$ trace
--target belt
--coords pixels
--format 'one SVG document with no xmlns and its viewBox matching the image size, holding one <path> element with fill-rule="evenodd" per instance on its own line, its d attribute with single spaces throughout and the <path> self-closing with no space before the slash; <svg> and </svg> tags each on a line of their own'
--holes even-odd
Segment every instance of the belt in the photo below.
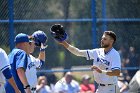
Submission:
<svg viewBox="0 0 140 93">
<path fill-rule="evenodd" d="M 33 87 L 32 86 L 31 91 L 36 91 L 36 89 L 37 88 Z"/>
<path fill-rule="evenodd" d="M 98 84 L 101 86 L 109 86 L 114 84 Z"/>
</svg>

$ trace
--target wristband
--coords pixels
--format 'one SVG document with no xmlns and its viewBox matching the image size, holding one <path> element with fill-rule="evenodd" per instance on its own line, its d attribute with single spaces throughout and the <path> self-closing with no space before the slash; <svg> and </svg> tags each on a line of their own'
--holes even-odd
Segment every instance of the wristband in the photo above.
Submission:
<svg viewBox="0 0 140 93">
<path fill-rule="evenodd" d="M 27 85 L 23 88 L 26 89 L 31 86 L 29 85 Z"/>
<path fill-rule="evenodd" d="M 107 74 L 107 71 L 106 70 L 102 70 L 102 74 Z"/>
<path fill-rule="evenodd" d="M 45 51 L 45 48 L 40 48 L 40 51 L 43 52 Z"/>
<path fill-rule="evenodd" d="M 43 45 L 43 43 L 41 43 L 41 46 L 40 51 L 42 52 L 46 51 L 44 50 L 49 46 L 47 45 Z"/>
</svg>

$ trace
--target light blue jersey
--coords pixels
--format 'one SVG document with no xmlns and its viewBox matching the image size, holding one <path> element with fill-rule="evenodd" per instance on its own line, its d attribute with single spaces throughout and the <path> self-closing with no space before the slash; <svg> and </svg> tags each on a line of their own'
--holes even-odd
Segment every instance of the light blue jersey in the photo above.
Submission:
<svg viewBox="0 0 140 93">
<path fill-rule="evenodd" d="M 95 59 L 93 61 L 93 65 L 97 66 L 98 67 L 103 70 L 109 71 L 113 70 L 117 70 L 115 69 L 119 70 L 121 69 L 121 65 L 120 56 L 118 52 L 113 48 L 112 48 L 106 53 L 105 53 L 103 48 L 99 48 L 97 49 L 87 50 L 87 60 Z M 102 73 L 98 73 L 97 71 L 93 71 L 95 81 L 98 83 L 105 84 L 117 84 L 118 78 L 117 80 L 117 76 L 109 76 Z"/>
</svg>

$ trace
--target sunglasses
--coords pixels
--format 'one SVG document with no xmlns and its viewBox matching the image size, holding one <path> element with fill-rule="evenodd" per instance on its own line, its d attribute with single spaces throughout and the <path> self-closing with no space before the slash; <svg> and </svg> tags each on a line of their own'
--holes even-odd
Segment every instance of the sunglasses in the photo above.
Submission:
<svg viewBox="0 0 140 93">
<path fill-rule="evenodd" d="M 34 40 L 35 42 L 35 38 L 31 36 L 27 37 L 29 38 L 29 44 L 31 45 Z"/>
<path fill-rule="evenodd" d="M 30 37 L 29 36 L 29 41 L 34 41 L 35 39 L 36 38 Z"/>
</svg>

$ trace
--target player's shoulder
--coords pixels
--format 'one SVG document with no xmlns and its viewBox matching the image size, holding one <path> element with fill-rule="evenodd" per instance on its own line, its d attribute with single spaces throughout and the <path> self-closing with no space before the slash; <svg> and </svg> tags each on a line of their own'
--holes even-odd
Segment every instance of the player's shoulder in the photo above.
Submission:
<svg viewBox="0 0 140 93">
<path fill-rule="evenodd" d="M 0 53 L 1 53 L 5 52 L 1 47 L 0 49 Z"/>
<path fill-rule="evenodd" d="M 16 48 L 14 48 L 10 53 L 9 55 L 8 53 L 8 57 L 11 58 L 17 57 L 21 55 L 26 55 L 26 52 L 23 50 Z"/>
<path fill-rule="evenodd" d="M 92 50 L 94 51 L 98 51 L 96 52 L 104 51 L 104 48 L 96 48 L 94 49 Z"/>
<path fill-rule="evenodd" d="M 102 51 L 104 49 L 102 48 L 96 48 L 92 49 L 88 49 L 91 51 Z"/>
<path fill-rule="evenodd" d="M 16 55 L 21 54 L 26 54 L 26 52 L 25 51 L 21 49 L 16 48 L 12 50 L 13 55 L 14 54 L 18 54 Z"/>
<path fill-rule="evenodd" d="M 112 48 L 112 53 L 118 55 L 119 55 L 119 53 L 116 49 Z"/>
<path fill-rule="evenodd" d="M 120 57 L 120 55 L 118 51 L 116 49 L 112 48 L 110 55 L 113 55 L 111 56 L 115 57 L 113 56 Z"/>
<path fill-rule="evenodd" d="M 99 53 L 103 51 L 103 48 L 95 48 L 93 49 L 88 49 L 87 51 L 91 53 Z"/>
<path fill-rule="evenodd" d="M 2 47 L 1 49 L 0 47 L 0 52 L 3 51 Z"/>
<path fill-rule="evenodd" d="M 4 51 L 1 47 L 0 49 L 0 56 L 4 56 L 7 55 L 5 51 L 5 49 Z"/>
</svg>

